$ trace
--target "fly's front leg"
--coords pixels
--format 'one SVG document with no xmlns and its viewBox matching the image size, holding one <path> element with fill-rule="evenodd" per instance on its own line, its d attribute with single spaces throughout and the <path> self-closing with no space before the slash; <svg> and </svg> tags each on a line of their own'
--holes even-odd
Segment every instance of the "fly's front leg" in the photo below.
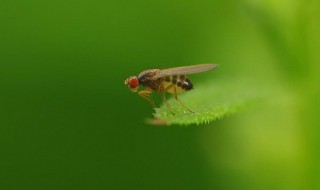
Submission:
<svg viewBox="0 0 320 190">
<path fill-rule="evenodd" d="M 150 95 L 151 92 L 152 94 L 152 89 L 147 88 L 147 89 L 142 90 L 137 93 L 144 98 L 150 103 L 153 108 L 155 108 L 155 104 Z"/>
<path fill-rule="evenodd" d="M 194 113 L 194 112 L 184 105 L 180 99 L 179 100 L 177 94 L 176 90 L 176 86 L 173 86 L 174 90 L 174 96 L 176 100 L 180 103 L 180 105 L 190 112 L 193 113 Z"/>
</svg>

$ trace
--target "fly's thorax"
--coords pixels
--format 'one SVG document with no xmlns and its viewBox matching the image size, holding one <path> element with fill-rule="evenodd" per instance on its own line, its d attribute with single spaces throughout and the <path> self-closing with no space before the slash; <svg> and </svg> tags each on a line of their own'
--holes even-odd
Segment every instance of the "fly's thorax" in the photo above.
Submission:
<svg viewBox="0 0 320 190">
<path fill-rule="evenodd" d="M 139 81 L 140 84 L 146 87 L 148 87 L 154 90 L 158 89 L 159 86 L 161 81 L 159 80 L 161 79 L 154 79 L 155 76 L 159 73 L 159 69 L 149 69 L 151 70 L 146 70 L 140 73 L 138 77 Z"/>
</svg>

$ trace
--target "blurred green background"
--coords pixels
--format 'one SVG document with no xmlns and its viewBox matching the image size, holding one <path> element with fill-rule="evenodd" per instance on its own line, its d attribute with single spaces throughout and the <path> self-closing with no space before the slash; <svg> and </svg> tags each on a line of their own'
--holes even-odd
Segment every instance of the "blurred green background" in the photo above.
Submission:
<svg viewBox="0 0 320 190">
<path fill-rule="evenodd" d="M 320 45 L 320 1 L 287 0 L 279 1 L 254 0 L 208 1 L 177 0 L 169 1 L 98 1 L 71 0 L 63 1 L 5 1 L 0 4 L 0 189 L 202 189 L 320 189 L 320 148 L 320 120 L 319 81 Z M 166 68 L 201 63 L 220 63 L 220 70 L 194 77 L 196 84 L 221 77 L 236 80 L 244 76 L 271 86 L 268 90 L 275 94 L 265 105 L 233 115 L 208 125 L 183 127 L 179 126 L 162 127 L 146 125 L 143 119 L 152 117 L 152 109 L 145 100 L 129 91 L 123 82 L 126 78 L 148 68 Z"/>
</svg>

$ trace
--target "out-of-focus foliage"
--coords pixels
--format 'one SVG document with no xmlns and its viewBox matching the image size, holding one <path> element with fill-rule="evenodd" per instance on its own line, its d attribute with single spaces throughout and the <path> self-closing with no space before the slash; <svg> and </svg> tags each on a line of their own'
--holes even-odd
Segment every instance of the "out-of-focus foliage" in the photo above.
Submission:
<svg viewBox="0 0 320 190">
<path fill-rule="evenodd" d="M 0 12 L 1 29 L 0 35 L 0 189 L 211 189 L 319 189 L 320 169 L 320 128 L 319 74 L 320 66 L 320 19 L 319 0 L 268 1 L 240 0 L 223 1 L 194 0 L 178 1 L 102 1 L 98 0 L 56 1 L 1 1 Z M 219 70 L 191 76 L 196 89 L 181 97 L 185 104 L 195 108 L 204 104 L 217 106 L 221 101 L 208 98 L 211 93 L 224 92 L 226 97 L 233 95 L 224 90 L 218 91 L 228 84 L 230 88 L 251 89 L 257 95 L 268 94 L 267 102 L 257 105 L 206 125 L 183 127 L 173 125 L 169 127 L 150 126 L 144 122 L 146 118 L 152 118 L 153 111 L 145 100 L 129 91 L 122 82 L 128 77 L 148 68 L 167 68 L 201 63 L 216 63 L 220 65 Z M 161 105 L 161 96 L 154 93 L 157 105 Z M 203 99 L 193 97 L 203 93 Z"/>
</svg>

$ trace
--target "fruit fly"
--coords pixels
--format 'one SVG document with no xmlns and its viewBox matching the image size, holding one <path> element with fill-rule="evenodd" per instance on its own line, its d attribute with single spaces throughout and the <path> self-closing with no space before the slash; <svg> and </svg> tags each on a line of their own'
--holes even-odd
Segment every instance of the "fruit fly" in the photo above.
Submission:
<svg viewBox="0 0 320 190">
<path fill-rule="evenodd" d="M 193 112 L 184 105 L 178 97 L 177 94 L 179 94 L 193 89 L 193 85 L 191 81 L 186 75 L 204 72 L 215 68 L 219 65 L 215 64 L 200 64 L 198 65 L 178 67 L 160 70 L 161 69 L 151 69 L 143 71 L 137 76 L 131 76 L 125 80 L 125 85 L 127 85 L 131 91 L 136 92 L 150 103 L 152 107 L 155 107 L 155 104 L 150 95 L 153 92 L 157 92 L 162 94 L 163 99 L 166 104 L 167 108 L 169 108 L 169 104 L 167 103 L 165 94 L 166 92 L 174 95 L 175 99 L 179 102 L 179 104 L 187 110 Z M 139 84 L 145 87 L 143 90 L 138 91 Z"/>
</svg>

